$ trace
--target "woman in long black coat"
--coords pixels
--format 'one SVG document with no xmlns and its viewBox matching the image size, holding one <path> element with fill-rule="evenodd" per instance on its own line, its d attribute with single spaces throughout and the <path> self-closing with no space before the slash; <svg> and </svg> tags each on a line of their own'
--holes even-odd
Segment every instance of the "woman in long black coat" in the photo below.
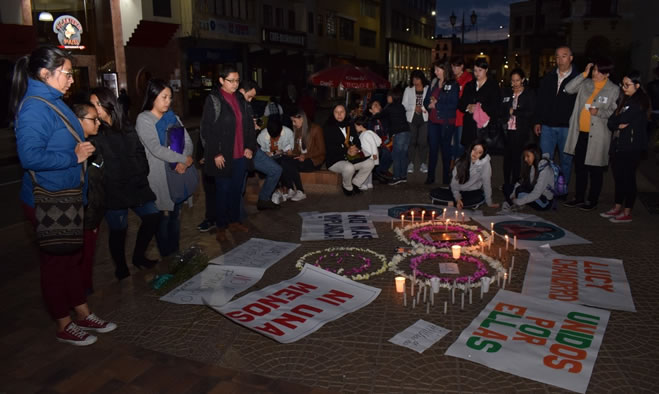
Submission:
<svg viewBox="0 0 659 394">
<path fill-rule="evenodd" d="M 481 108 L 490 118 L 489 122 L 486 126 L 495 127 L 497 120 L 497 116 L 501 95 L 499 87 L 495 80 L 487 77 L 487 72 L 489 65 L 485 59 L 476 59 L 473 72 L 475 79 L 465 85 L 464 92 L 459 101 L 458 109 L 465 113 L 463 124 L 463 131 L 461 139 L 461 144 L 465 147 L 469 146 L 478 136 L 479 129 L 474 118 L 474 113 L 479 102 Z"/>
</svg>

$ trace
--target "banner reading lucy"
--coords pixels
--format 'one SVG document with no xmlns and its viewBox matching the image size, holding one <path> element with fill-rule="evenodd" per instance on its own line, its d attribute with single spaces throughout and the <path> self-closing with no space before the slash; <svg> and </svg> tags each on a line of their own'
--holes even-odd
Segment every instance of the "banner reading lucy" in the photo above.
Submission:
<svg viewBox="0 0 659 394">
<path fill-rule="evenodd" d="M 303 218 L 301 237 L 301 241 L 342 239 L 352 239 L 365 238 L 367 239 L 378 238 L 376 230 L 368 215 L 356 212 L 331 212 L 327 213 L 313 212 L 303 212 L 299 215 Z"/>
<path fill-rule="evenodd" d="M 482 364 L 491 368 L 584 394 L 587 388 L 593 368 L 610 315 L 609 311 L 558 301 L 539 299 L 504 290 L 500 290 L 492 300 L 461 334 L 456 342 L 447 349 L 446 354 Z"/>
<path fill-rule="evenodd" d="M 547 245 L 530 251 L 530 256 L 523 287 L 522 293 L 531 296 L 605 308 L 635 312 L 635 307 L 621 260 L 596 257 L 568 256 L 555 253 Z"/>
<path fill-rule="evenodd" d="M 248 294 L 221 307 L 212 308 L 233 321 L 282 343 L 292 343 L 316 331 L 326 323 L 362 308 L 372 302 L 382 290 L 350 280 L 317 267 L 306 264 L 296 277 Z"/>
<path fill-rule="evenodd" d="M 528 214 L 517 213 L 509 215 L 484 216 L 475 214 L 471 216 L 484 227 L 489 230 L 493 226 L 495 233 L 502 237 L 508 235 L 512 241 L 514 237 L 517 237 L 517 244 L 518 248 L 525 249 L 537 247 L 543 244 L 547 244 L 551 246 L 582 244 L 589 244 L 591 242 L 557 225 L 537 216 Z"/>
</svg>

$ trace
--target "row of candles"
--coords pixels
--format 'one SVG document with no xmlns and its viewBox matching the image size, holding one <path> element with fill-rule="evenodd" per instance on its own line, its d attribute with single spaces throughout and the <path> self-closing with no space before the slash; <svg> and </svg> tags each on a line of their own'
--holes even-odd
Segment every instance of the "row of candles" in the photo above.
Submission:
<svg viewBox="0 0 659 394">
<path fill-rule="evenodd" d="M 455 214 L 455 222 L 459 222 L 460 216 L 463 223 L 465 221 L 465 217 L 464 212 L 459 213 L 456 209 Z M 446 218 L 446 213 L 447 209 L 445 207 L 443 210 L 441 221 L 445 221 L 447 225 L 451 220 Z M 422 210 L 420 215 L 422 224 L 425 221 L 426 211 Z M 431 222 L 435 222 L 436 211 L 432 210 L 431 213 Z M 411 218 L 411 222 L 414 223 L 415 219 L 415 213 L 413 209 L 410 213 Z M 404 226 L 405 220 L 405 214 L 401 214 L 400 219 L 401 217 L 401 226 Z M 393 218 L 391 222 L 391 227 L 394 228 L 394 223 Z M 440 220 L 439 218 L 436 219 Z"/>
</svg>

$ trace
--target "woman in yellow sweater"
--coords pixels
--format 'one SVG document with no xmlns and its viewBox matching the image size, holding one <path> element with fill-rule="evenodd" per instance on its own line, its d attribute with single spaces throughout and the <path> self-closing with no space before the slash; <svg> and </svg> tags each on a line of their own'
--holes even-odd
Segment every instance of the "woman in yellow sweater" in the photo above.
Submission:
<svg viewBox="0 0 659 394">
<path fill-rule="evenodd" d="M 616 109 L 616 103 L 619 93 L 618 87 L 608 79 L 613 69 L 613 63 L 608 59 L 601 59 L 593 63 L 589 63 L 584 72 L 571 80 L 565 87 L 566 92 L 570 94 L 578 93 L 570 120 L 569 130 L 565 146 L 565 153 L 573 155 L 574 159 L 576 180 L 575 197 L 562 205 L 568 207 L 578 207 L 582 210 L 587 211 L 593 210 L 597 205 L 603 182 L 603 173 L 609 161 L 609 149 L 611 134 L 607 127 L 607 121 Z M 586 190 L 590 179 L 590 189 L 586 199 Z M 588 77 L 592 68 L 592 76 Z"/>
</svg>

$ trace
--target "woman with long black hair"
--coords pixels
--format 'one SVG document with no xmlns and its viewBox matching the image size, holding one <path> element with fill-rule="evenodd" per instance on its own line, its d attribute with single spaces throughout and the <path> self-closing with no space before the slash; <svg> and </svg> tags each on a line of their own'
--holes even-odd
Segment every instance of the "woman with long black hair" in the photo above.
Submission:
<svg viewBox="0 0 659 394">
<path fill-rule="evenodd" d="M 483 57 L 475 60 L 473 72 L 475 78 L 466 84 L 462 95 L 458 104 L 458 109 L 465 113 L 463 121 L 463 128 L 461 142 L 464 147 L 471 145 L 474 140 L 481 137 L 478 133 L 483 129 L 496 126 L 497 121 L 497 117 L 501 95 L 499 87 L 495 80 L 487 76 L 489 66 L 487 62 Z M 490 121 L 483 121 L 488 117 Z"/>
<path fill-rule="evenodd" d="M 616 111 L 608 119 L 607 126 L 613 133 L 610 150 L 611 163 L 615 182 L 615 204 L 613 208 L 600 215 L 615 223 L 627 223 L 632 221 L 631 214 L 637 193 L 636 180 L 636 175 L 640 160 L 641 152 L 647 150 L 647 126 L 650 103 L 649 97 L 641 87 L 641 81 L 640 72 L 633 70 L 625 75 L 621 84 L 623 94 L 619 99 Z"/>
<path fill-rule="evenodd" d="M 53 192 L 80 187 L 81 181 L 81 166 L 95 150 L 90 142 L 79 142 L 84 138 L 83 129 L 75 114 L 63 102 L 62 97 L 73 83 L 73 57 L 67 52 L 53 46 L 44 46 L 21 58 L 16 63 L 13 76 L 10 103 L 11 110 L 16 115 L 15 126 L 18 156 L 25 171 L 20 196 L 25 215 L 36 228 L 37 224 L 31 170 L 38 184 L 47 190 Z M 40 282 L 44 304 L 57 325 L 56 340 L 79 346 L 91 345 L 98 340 L 96 336 L 88 334 L 84 331 L 108 332 L 117 328 L 116 324 L 102 320 L 90 312 L 80 274 L 80 266 L 83 252 L 82 248 L 65 254 L 52 254 L 41 250 L 39 254 L 40 260 Z M 71 308 L 76 312 L 77 321 L 71 319 Z M 86 189 L 83 189 L 83 199 L 86 200 Z M 62 117 L 51 106 L 61 112 Z"/>
<path fill-rule="evenodd" d="M 91 90 L 90 101 L 95 107 L 101 123 L 100 130 L 101 138 L 97 138 L 97 146 L 103 157 L 103 182 L 105 197 L 106 219 L 109 229 L 109 249 L 116 267 L 115 275 L 120 281 L 131 274 L 126 263 L 125 249 L 128 221 L 128 209 L 133 210 L 140 218 L 142 222 L 138 231 L 132 258 L 133 265 L 140 269 L 153 267 L 158 262 L 145 257 L 146 250 L 158 228 L 159 212 L 154 202 L 156 198 L 149 185 L 149 167 L 144 148 L 134 128 L 126 122 L 123 109 L 110 89 L 103 87 L 98 87 Z"/>
<path fill-rule="evenodd" d="M 140 140 L 145 148 L 149 169 L 148 178 L 150 187 L 156 197 L 155 205 L 160 212 L 159 228 L 155 235 L 160 254 L 163 258 L 179 250 L 180 226 L 180 211 L 183 201 L 173 201 L 170 191 L 165 167 L 174 164 L 176 173 L 183 174 L 193 163 L 193 144 L 188 132 L 184 128 L 184 147 L 181 153 L 174 151 L 166 146 L 168 130 L 175 127 L 183 127 L 181 121 L 171 108 L 172 98 L 172 88 L 162 80 L 154 79 L 149 81 L 142 110 L 137 119 L 136 130 Z"/>
</svg>

